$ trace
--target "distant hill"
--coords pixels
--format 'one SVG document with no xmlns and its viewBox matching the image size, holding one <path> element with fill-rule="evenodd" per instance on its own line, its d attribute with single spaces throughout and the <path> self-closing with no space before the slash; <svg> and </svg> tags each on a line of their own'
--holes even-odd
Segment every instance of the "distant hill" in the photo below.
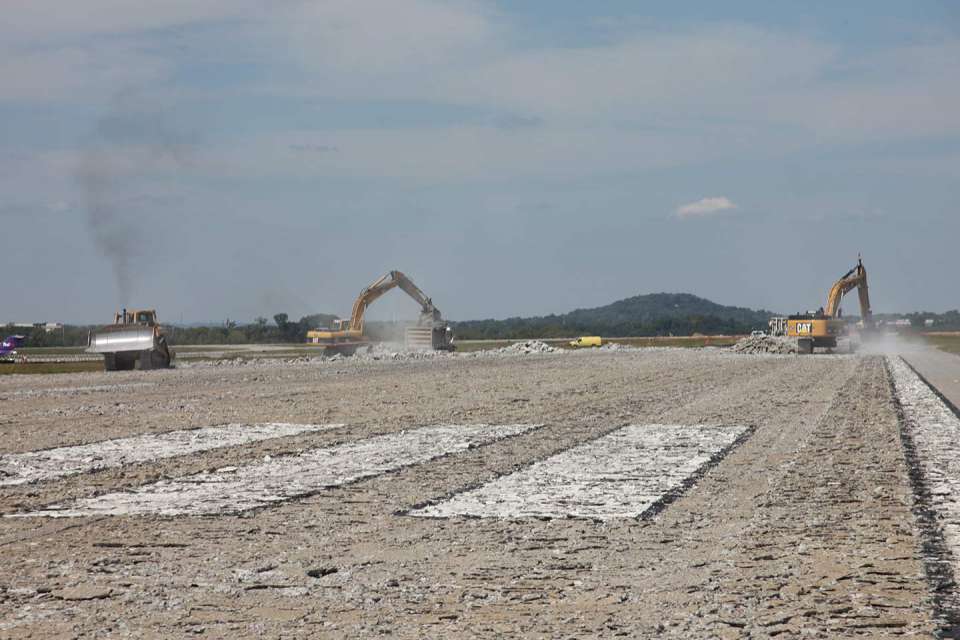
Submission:
<svg viewBox="0 0 960 640">
<path fill-rule="evenodd" d="M 768 319 L 774 314 L 769 311 L 722 305 L 688 293 L 658 293 L 631 297 L 600 307 L 575 310 L 565 314 L 498 320 L 478 320 L 453 323 L 457 337 L 464 339 L 506 339 L 540 337 L 563 337 L 587 334 L 622 336 L 690 335 L 696 333 L 708 335 L 747 333 L 752 330 L 766 328 Z"/>
</svg>

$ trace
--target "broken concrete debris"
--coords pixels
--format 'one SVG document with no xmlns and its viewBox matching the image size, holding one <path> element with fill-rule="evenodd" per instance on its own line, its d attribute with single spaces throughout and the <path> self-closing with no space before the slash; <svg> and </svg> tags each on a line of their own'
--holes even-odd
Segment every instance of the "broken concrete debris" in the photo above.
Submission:
<svg viewBox="0 0 960 640">
<path fill-rule="evenodd" d="M 781 337 L 773 336 L 748 336 L 737 342 L 730 350 L 736 353 L 749 354 L 794 354 L 798 353 L 796 341 Z"/>
<path fill-rule="evenodd" d="M 552 346 L 540 340 L 527 340 L 529 341 L 520 342 L 495 350 L 495 353 L 502 354 L 515 354 L 524 355 L 540 353 L 556 353 L 563 350 Z"/>
</svg>

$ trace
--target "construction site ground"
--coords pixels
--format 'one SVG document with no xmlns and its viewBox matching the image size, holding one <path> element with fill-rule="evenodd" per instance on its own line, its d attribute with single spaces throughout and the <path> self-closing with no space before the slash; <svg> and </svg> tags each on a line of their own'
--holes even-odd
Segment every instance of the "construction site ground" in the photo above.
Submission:
<svg viewBox="0 0 960 640">
<path fill-rule="evenodd" d="M 954 633 L 954 539 L 947 528 L 953 483 L 932 484 L 925 469 L 952 465 L 926 458 L 960 451 L 960 439 L 927 448 L 925 410 L 937 410 L 905 360 L 892 355 L 742 355 L 719 349 L 651 349 L 442 356 L 429 359 L 274 361 L 156 371 L 2 377 L 0 385 L 0 638 L 207 638 L 716 637 L 930 637 Z"/>
</svg>

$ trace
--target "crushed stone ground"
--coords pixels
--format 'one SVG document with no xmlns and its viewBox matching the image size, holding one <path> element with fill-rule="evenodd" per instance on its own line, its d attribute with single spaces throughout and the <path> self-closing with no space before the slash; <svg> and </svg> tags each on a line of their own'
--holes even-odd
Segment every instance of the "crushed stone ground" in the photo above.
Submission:
<svg viewBox="0 0 960 640">
<path fill-rule="evenodd" d="M 883 357 L 832 356 L 795 358 L 742 354 L 721 350 L 650 349 L 439 357 L 428 360 L 358 359 L 185 368 L 168 371 L 22 376 L 0 381 L 0 453 L 10 454 L 229 423 L 340 424 L 344 426 L 0 489 L 0 514 L 7 515 L 133 491 L 159 481 L 228 468 L 251 468 L 264 462 L 406 432 L 420 425 L 531 425 L 544 426 L 237 515 L 0 518 L 0 637 L 146 637 L 265 638 L 656 637 L 677 638 L 932 637 L 938 626 L 908 468 L 899 439 L 901 422 Z M 751 433 L 653 518 L 419 518 L 409 510 L 465 493 L 601 438 L 619 426 L 650 425 L 749 425 Z"/>
</svg>

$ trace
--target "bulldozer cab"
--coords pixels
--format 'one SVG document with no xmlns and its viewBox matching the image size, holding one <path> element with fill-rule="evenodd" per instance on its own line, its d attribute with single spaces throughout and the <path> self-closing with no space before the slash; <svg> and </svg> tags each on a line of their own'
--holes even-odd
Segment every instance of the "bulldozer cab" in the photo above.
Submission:
<svg viewBox="0 0 960 640">
<path fill-rule="evenodd" d="M 155 310 L 137 310 L 129 311 L 125 309 L 121 312 L 115 314 L 115 320 L 114 324 L 137 324 L 149 326 L 155 326 L 157 323 Z"/>
</svg>

